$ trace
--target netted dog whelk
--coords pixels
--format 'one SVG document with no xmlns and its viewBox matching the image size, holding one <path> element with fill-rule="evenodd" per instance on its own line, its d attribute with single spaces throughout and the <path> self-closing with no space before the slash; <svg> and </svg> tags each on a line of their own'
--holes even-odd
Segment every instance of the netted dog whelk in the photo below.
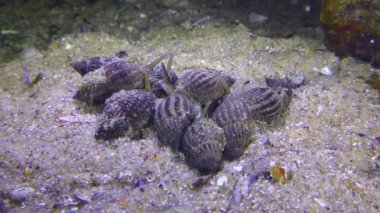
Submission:
<svg viewBox="0 0 380 213">
<path fill-rule="evenodd" d="M 70 64 L 75 70 L 83 76 L 82 82 L 79 87 L 78 90 L 74 96 L 75 99 L 86 102 L 90 104 L 101 104 L 114 93 L 121 90 L 141 89 L 153 87 L 157 91 L 161 89 L 159 85 L 160 83 L 160 70 L 154 70 L 153 68 L 169 55 L 165 54 L 146 66 L 142 66 L 127 59 L 114 58 L 110 57 L 93 57 L 87 60 L 72 61 Z M 175 80 L 177 76 L 172 76 L 173 80 Z M 149 81 L 155 84 L 150 85 Z"/>
<path fill-rule="evenodd" d="M 282 115 L 288 107 L 292 96 L 291 88 L 285 88 L 278 84 L 274 88 L 266 87 L 254 87 L 236 90 L 235 94 L 230 94 L 230 90 L 236 79 L 222 71 L 208 68 L 202 68 L 187 70 L 178 76 L 171 70 L 172 54 L 165 54 L 147 66 L 141 66 L 126 59 L 93 57 L 88 60 L 74 62 L 70 63 L 84 78 L 74 98 L 90 104 L 105 102 L 104 113 L 98 117 L 96 138 L 107 139 L 116 138 L 124 135 L 135 136 L 152 122 L 159 141 L 164 144 L 170 145 L 175 152 L 183 152 L 189 164 L 199 170 L 202 174 L 213 173 L 221 168 L 222 159 L 232 160 L 238 158 L 243 154 L 245 149 L 252 142 L 254 120 L 272 122 Z M 159 62 L 169 55 L 168 70 L 163 65 L 156 67 Z M 210 106 L 212 105 L 217 106 L 214 111 Z M 202 115 L 199 111 L 204 107 Z"/>
</svg>

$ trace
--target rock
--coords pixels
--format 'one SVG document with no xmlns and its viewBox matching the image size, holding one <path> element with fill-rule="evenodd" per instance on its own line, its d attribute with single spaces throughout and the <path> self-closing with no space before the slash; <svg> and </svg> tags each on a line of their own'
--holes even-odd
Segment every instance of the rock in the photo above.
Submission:
<svg viewBox="0 0 380 213">
<path fill-rule="evenodd" d="M 370 62 L 375 66 L 380 66 L 380 13 L 377 12 L 380 10 L 379 0 L 325 0 L 323 3 L 320 18 L 320 22 L 325 34 L 325 38 L 324 42 L 327 48 L 339 57 L 343 58 L 351 55 Z"/>
</svg>

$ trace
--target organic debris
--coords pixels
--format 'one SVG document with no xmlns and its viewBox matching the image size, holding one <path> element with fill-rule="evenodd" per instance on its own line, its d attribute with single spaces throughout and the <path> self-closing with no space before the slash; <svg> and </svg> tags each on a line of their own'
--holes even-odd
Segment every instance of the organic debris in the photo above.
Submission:
<svg viewBox="0 0 380 213">
<path fill-rule="evenodd" d="M 373 89 L 378 89 L 379 91 L 380 87 L 380 74 L 377 72 L 372 72 L 368 78 L 367 78 L 365 82 L 370 85 Z"/>
<path fill-rule="evenodd" d="M 288 182 L 291 178 L 291 173 L 286 171 L 283 167 L 282 168 L 278 162 L 275 166 L 270 167 L 270 175 L 272 178 L 273 182 L 277 182 L 284 183 Z"/>
</svg>

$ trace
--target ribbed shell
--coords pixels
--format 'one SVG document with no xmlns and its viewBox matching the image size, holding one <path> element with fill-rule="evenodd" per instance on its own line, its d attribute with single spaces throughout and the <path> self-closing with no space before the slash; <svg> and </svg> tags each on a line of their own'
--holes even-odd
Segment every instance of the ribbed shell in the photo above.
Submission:
<svg viewBox="0 0 380 213">
<path fill-rule="evenodd" d="M 224 80 L 230 88 L 235 82 L 235 79 L 217 70 L 206 68 L 199 69 L 188 70 L 181 74 L 176 85 L 177 89 L 178 89 L 184 92 L 184 94 L 189 95 L 193 99 L 199 102 L 203 105 L 211 101 L 212 102 L 226 95 L 225 92 L 225 88 L 223 84 Z"/>
<path fill-rule="evenodd" d="M 128 91 L 122 90 L 116 93 L 115 93 L 109 98 L 106 101 L 103 114 L 98 121 L 98 126 L 97 131 L 95 137 L 107 139 L 122 136 L 127 130 L 131 130 L 132 136 L 146 126 L 152 118 L 154 114 L 154 108 L 156 99 L 152 93 L 149 93 L 142 90 L 130 90 Z"/>
<path fill-rule="evenodd" d="M 140 89 L 144 88 L 144 74 L 141 67 L 139 65 L 124 59 L 119 59 L 105 65 L 102 68 L 105 72 L 106 77 L 110 88 L 114 90 L 119 90 L 123 89 L 127 90 L 134 89 Z"/>
<path fill-rule="evenodd" d="M 204 119 L 197 120 L 190 126 L 187 129 L 184 136 L 184 142 L 183 147 L 184 153 L 189 164 L 193 166 L 198 169 L 202 173 L 211 173 L 215 172 L 219 170 L 222 157 L 222 153 L 224 148 L 225 142 L 224 134 L 222 129 L 214 122 L 210 119 L 202 118 Z"/>
<path fill-rule="evenodd" d="M 289 105 L 291 98 L 292 93 L 291 90 L 283 88 L 278 90 L 274 90 L 268 87 L 256 87 L 245 91 L 240 94 L 240 96 L 248 105 L 252 113 L 253 119 L 265 121 L 270 122 L 274 120 L 280 116 L 285 112 Z"/>
<path fill-rule="evenodd" d="M 70 65 L 79 73 L 83 76 L 89 72 L 96 71 L 94 70 L 98 69 L 111 61 L 118 60 L 112 57 L 101 56 L 97 56 L 87 59 L 83 60 L 79 60 L 71 62 Z"/>
<path fill-rule="evenodd" d="M 230 160 L 236 159 L 242 155 L 246 146 L 251 142 L 252 128 L 252 118 L 251 114 L 250 109 L 247 103 L 238 97 L 228 97 L 215 111 L 212 118 L 219 126 L 223 128 L 226 141 L 226 145 L 223 153 L 226 158 Z"/>
<path fill-rule="evenodd" d="M 165 90 L 164 90 L 162 85 L 166 82 L 164 82 L 164 77 L 163 73 L 164 71 L 161 66 L 158 66 L 148 72 L 148 75 L 151 86 L 152 92 L 158 97 L 163 97 L 167 95 Z M 177 74 L 172 70 L 170 73 L 169 79 L 171 84 L 175 84 L 177 82 L 178 78 Z"/>
<path fill-rule="evenodd" d="M 157 102 L 156 103 L 154 121 L 157 135 L 161 143 L 171 145 L 174 150 L 177 151 L 182 149 L 183 136 L 187 127 L 194 121 L 198 113 L 195 107 L 191 101 L 183 95 L 179 94 L 175 94 Z"/>
<path fill-rule="evenodd" d="M 252 121 L 250 109 L 247 103 L 242 99 L 238 97 L 229 97 L 221 103 L 215 111 L 212 118 L 218 125 L 222 127 L 228 123 L 235 121 Z"/>
<path fill-rule="evenodd" d="M 251 138 L 253 131 L 252 127 L 252 123 L 248 121 L 233 121 L 235 122 L 228 123 L 223 127 L 224 133 L 226 140 L 226 144 L 224 148 L 223 154 L 225 158 L 229 160 L 233 160 L 238 158 L 243 154 L 245 149 L 251 142 Z"/>
</svg>

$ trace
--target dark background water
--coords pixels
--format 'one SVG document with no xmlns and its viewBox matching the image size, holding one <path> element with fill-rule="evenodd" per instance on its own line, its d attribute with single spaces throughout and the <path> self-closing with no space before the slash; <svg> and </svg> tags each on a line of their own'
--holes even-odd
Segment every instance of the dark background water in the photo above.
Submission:
<svg viewBox="0 0 380 213">
<path fill-rule="evenodd" d="M 208 1 L 196 0 L 113 0 L 108 1 L 86 0 L 75 1 L 59 0 L 41 0 L 37 1 L 25 0 L 7 1 L 1 0 L 0 6 L 0 61 L 12 60 L 23 48 L 32 46 L 41 49 L 46 49 L 50 43 L 66 34 L 76 34 L 86 32 L 103 32 L 134 41 L 140 40 L 143 34 L 153 28 L 159 28 L 171 25 L 182 25 L 190 27 L 212 19 L 221 19 L 225 24 L 230 25 L 241 23 L 251 29 L 254 34 L 272 37 L 290 37 L 296 34 L 300 34 L 308 36 L 314 36 L 307 31 L 318 27 L 321 1 L 301 0 L 269 0 L 265 1 L 257 0 L 246 1 L 242 0 L 212 0 Z M 252 12 L 262 15 L 268 18 L 264 23 L 252 23 L 249 18 Z"/>
</svg>

